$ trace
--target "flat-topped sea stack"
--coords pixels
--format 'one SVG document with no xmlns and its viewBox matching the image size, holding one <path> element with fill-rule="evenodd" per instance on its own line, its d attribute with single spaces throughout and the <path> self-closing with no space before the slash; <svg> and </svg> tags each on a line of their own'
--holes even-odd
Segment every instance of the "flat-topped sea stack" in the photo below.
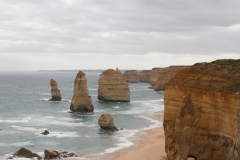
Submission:
<svg viewBox="0 0 240 160">
<path fill-rule="evenodd" d="M 158 74 L 159 76 L 158 72 L 163 69 L 161 68 L 153 68 L 150 73 L 150 75 L 149 82 L 152 87 L 150 88 L 153 88 L 154 90 L 154 88 L 157 84 Z"/>
<path fill-rule="evenodd" d="M 136 70 L 128 70 L 130 71 L 125 71 L 123 75 L 123 77 L 126 82 L 133 83 L 138 83 L 139 81 L 139 76 Z"/>
<path fill-rule="evenodd" d="M 149 82 L 149 81 L 151 70 L 143 70 L 140 75 L 140 82 Z"/>
<path fill-rule="evenodd" d="M 61 101 L 62 97 L 59 88 L 58 90 L 58 85 L 56 81 L 52 79 L 50 80 L 51 90 L 52 98 L 48 100 L 53 101 Z"/>
<path fill-rule="evenodd" d="M 105 101 L 122 102 L 129 102 L 130 100 L 130 91 L 129 86 L 128 84 L 118 72 L 112 69 L 107 69 L 109 70 L 104 71 L 98 81 L 99 86 L 98 93 L 98 97 L 99 101 Z"/>
<path fill-rule="evenodd" d="M 89 96 L 89 91 L 87 87 L 87 79 L 85 77 L 85 73 L 84 73 L 81 71 L 79 71 L 74 82 L 74 94 L 72 98 L 71 103 L 70 109 L 71 111 L 84 112 L 93 112 L 94 108 L 92 103 L 91 96 Z"/>
<path fill-rule="evenodd" d="M 115 127 L 113 119 L 111 116 L 112 115 L 107 114 L 103 114 L 103 116 L 102 114 L 98 120 L 98 123 L 100 127 L 104 130 L 110 131 L 115 132 L 113 131 L 117 131 L 119 130 Z"/>
<path fill-rule="evenodd" d="M 178 72 L 165 86 L 164 105 L 165 106 L 164 113 L 165 148 L 168 160 L 180 160 L 185 159 L 186 155 L 191 154 L 195 155 L 200 160 L 240 160 L 240 60 L 218 60 L 210 63 L 200 63 L 184 69 Z"/>
<path fill-rule="evenodd" d="M 165 86 L 168 81 L 172 78 L 181 70 L 189 66 L 171 66 L 169 67 L 164 68 L 160 70 L 159 70 L 158 74 L 157 85 L 154 87 L 155 91 L 163 91 L 165 90 Z"/>
</svg>

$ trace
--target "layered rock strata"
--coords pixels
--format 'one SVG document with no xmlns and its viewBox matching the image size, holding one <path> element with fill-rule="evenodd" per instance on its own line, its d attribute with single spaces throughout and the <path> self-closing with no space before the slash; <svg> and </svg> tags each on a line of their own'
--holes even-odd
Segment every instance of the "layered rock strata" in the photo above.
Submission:
<svg viewBox="0 0 240 160">
<path fill-rule="evenodd" d="M 98 99 L 101 101 L 110 101 L 125 102 L 129 102 L 130 100 L 130 91 L 128 83 L 126 83 L 122 76 L 116 71 L 112 69 L 107 69 L 109 70 L 104 71 L 98 81 L 99 86 L 98 93 Z"/>
<path fill-rule="evenodd" d="M 31 151 L 23 147 L 22 148 L 18 150 L 18 151 L 14 153 L 12 157 L 6 158 L 8 159 L 12 159 L 21 157 L 21 158 L 25 157 L 23 158 L 32 158 L 36 157 L 38 159 L 42 159 L 42 157 L 35 153 L 34 153 Z"/>
<path fill-rule="evenodd" d="M 150 88 L 154 88 L 157 84 L 158 74 L 159 76 L 158 72 L 163 69 L 161 68 L 153 68 L 150 73 L 149 82 L 149 83 L 152 87 Z"/>
<path fill-rule="evenodd" d="M 52 79 L 50 81 L 51 89 L 52 99 L 51 97 L 50 101 L 61 101 L 62 97 L 59 88 L 58 90 L 58 85 L 56 81 Z"/>
<path fill-rule="evenodd" d="M 91 96 L 89 96 L 89 91 L 87 87 L 87 79 L 85 77 L 85 73 L 84 73 L 81 71 L 79 71 L 74 82 L 74 94 L 72 98 L 71 103 L 70 109 L 71 111 L 86 112 L 93 112 L 94 108 L 92 103 Z"/>
<path fill-rule="evenodd" d="M 110 131 L 115 132 L 113 131 L 118 131 L 118 130 L 114 124 L 113 117 L 112 119 L 111 115 L 107 114 L 103 114 L 103 116 L 102 114 L 98 120 L 98 123 L 100 127 L 104 130 Z"/>
<path fill-rule="evenodd" d="M 140 75 L 140 82 L 149 82 L 149 81 L 151 70 L 143 70 Z"/>
<path fill-rule="evenodd" d="M 181 70 L 187 67 L 188 66 L 172 66 L 164 68 L 160 70 L 159 69 L 157 81 L 157 85 L 154 87 L 155 91 L 163 91 L 165 90 L 165 86 L 168 81 L 172 78 Z"/>
<path fill-rule="evenodd" d="M 126 82 L 133 83 L 138 83 L 139 81 L 139 76 L 136 70 L 131 70 L 129 71 L 125 71 L 123 75 L 123 77 Z"/>
<path fill-rule="evenodd" d="M 121 75 L 122 75 L 121 71 L 117 68 L 116 67 L 116 71 Z"/>
<path fill-rule="evenodd" d="M 224 160 L 228 159 L 235 160 L 240 160 L 240 77 L 240 67 L 236 67 L 220 65 L 215 65 L 207 63 L 201 63 L 184 69 L 180 71 L 167 83 L 165 88 L 164 103 L 165 108 L 164 113 L 165 148 L 167 154 L 168 160 L 180 160 L 185 158 L 189 154 L 195 155 L 202 160 Z"/>
</svg>

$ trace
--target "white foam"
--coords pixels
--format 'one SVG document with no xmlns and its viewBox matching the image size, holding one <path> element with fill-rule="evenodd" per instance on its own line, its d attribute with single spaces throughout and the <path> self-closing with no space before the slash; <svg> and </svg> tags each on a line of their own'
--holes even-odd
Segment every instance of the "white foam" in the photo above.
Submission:
<svg viewBox="0 0 240 160">
<path fill-rule="evenodd" d="M 120 106 L 114 106 L 116 107 L 112 107 L 115 108 L 120 108 Z"/>
<path fill-rule="evenodd" d="M 154 129 L 153 128 L 163 127 L 163 122 L 159 121 L 160 120 L 155 120 L 149 117 L 143 116 L 138 116 L 152 122 L 153 124 L 148 127 L 146 127 L 142 130 Z"/>
<path fill-rule="evenodd" d="M 17 120 L 13 119 L 9 120 L 11 119 L 4 120 L 0 119 L 0 123 L 4 123 L 2 122 L 9 123 L 28 123 L 31 118 L 32 117 L 27 117 L 29 118 L 24 118 L 21 120 Z"/>
<path fill-rule="evenodd" d="M 35 145 L 30 142 L 18 142 L 16 143 L 9 143 L 11 144 L 7 143 L 0 143 L 0 146 L 22 146 L 33 145 Z"/>
<path fill-rule="evenodd" d="M 16 126 L 12 125 L 14 126 L 10 126 L 18 130 L 29 131 L 37 132 L 41 132 L 45 130 L 47 130 L 47 128 L 37 129 L 32 127 L 28 127 Z"/>
<path fill-rule="evenodd" d="M 58 138 L 73 137 L 82 137 L 79 135 L 77 135 L 77 132 L 62 132 L 52 131 L 47 135 L 42 135 L 41 132 L 35 133 L 35 135 L 37 135 L 39 137 L 54 137 Z"/>
</svg>

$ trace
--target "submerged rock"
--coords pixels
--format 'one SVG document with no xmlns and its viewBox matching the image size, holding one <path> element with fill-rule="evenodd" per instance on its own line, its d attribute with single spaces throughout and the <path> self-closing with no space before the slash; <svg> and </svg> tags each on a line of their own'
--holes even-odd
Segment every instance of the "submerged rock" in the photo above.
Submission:
<svg viewBox="0 0 240 160">
<path fill-rule="evenodd" d="M 40 134 L 44 135 L 48 135 L 49 133 L 46 129 L 45 131 Z"/>
<path fill-rule="evenodd" d="M 131 70 L 129 71 L 125 71 L 123 75 L 123 77 L 126 82 L 133 83 L 138 83 L 139 81 L 139 76 L 136 70 Z"/>
<path fill-rule="evenodd" d="M 50 101 L 61 101 L 62 97 L 60 91 L 57 86 L 58 86 L 57 82 L 55 80 L 51 79 L 50 81 L 51 89 L 52 99 L 51 97 Z"/>
<path fill-rule="evenodd" d="M 98 120 L 98 123 L 100 127 L 104 130 L 110 131 L 115 132 L 113 131 L 117 131 L 119 130 L 115 127 L 113 119 L 111 116 L 112 115 L 107 114 L 103 114 L 103 116 L 102 114 Z"/>
<path fill-rule="evenodd" d="M 74 82 L 74 94 L 72 98 L 70 109 L 71 111 L 86 112 L 93 112 L 94 108 L 92 102 L 91 96 L 89 96 L 89 91 L 87 87 L 87 79 L 85 77 L 85 73 L 84 73 L 81 71 L 79 71 Z"/>
<path fill-rule="evenodd" d="M 17 158 L 18 157 L 30 158 L 37 157 L 37 159 L 42 159 L 42 157 L 37 154 L 30 151 L 31 150 L 25 149 L 23 146 L 22 148 L 18 150 L 18 151 L 13 154 L 13 156 L 8 158 L 9 159 Z"/>
<path fill-rule="evenodd" d="M 107 69 L 109 70 L 104 71 L 98 81 L 99 86 L 98 91 L 98 100 L 103 101 L 107 101 L 124 102 L 129 102 L 130 100 L 130 93 L 129 84 L 126 82 L 125 81 L 120 73 L 112 69 Z"/>
</svg>

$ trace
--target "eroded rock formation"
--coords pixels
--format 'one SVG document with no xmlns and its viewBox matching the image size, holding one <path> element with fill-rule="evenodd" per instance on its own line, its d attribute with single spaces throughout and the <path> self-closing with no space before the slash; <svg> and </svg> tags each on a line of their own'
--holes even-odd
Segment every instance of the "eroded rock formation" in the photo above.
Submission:
<svg viewBox="0 0 240 160">
<path fill-rule="evenodd" d="M 227 65 L 215 65 L 207 63 L 201 63 L 184 69 L 178 72 L 175 77 L 170 80 L 166 85 L 164 99 L 165 108 L 164 113 L 165 149 L 169 160 L 182 160 L 189 154 L 195 155 L 201 160 L 224 160 L 228 159 L 235 160 L 240 160 L 240 105 L 240 67 L 235 67 Z"/>
<path fill-rule="evenodd" d="M 99 86 L 98 93 L 98 99 L 101 101 L 110 101 L 125 102 L 129 102 L 130 100 L 130 91 L 128 83 L 126 83 L 122 76 L 116 71 L 112 69 L 107 69 L 109 70 L 104 71 L 98 81 Z"/>
<path fill-rule="evenodd" d="M 140 81 L 143 82 L 149 82 L 149 81 L 151 70 L 143 70 L 140 75 Z"/>
<path fill-rule="evenodd" d="M 52 99 L 51 97 L 50 101 L 61 101 L 62 97 L 59 88 L 58 90 L 58 85 L 56 81 L 52 79 L 50 81 L 51 89 Z"/>
<path fill-rule="evenodd" d="M 18 150 L 18 151 L 14 153 L 12 157 L 6 158 L 8 159 L 19 158 L 17 157 L 32 158 L 37 157 L 37 159 L 42 159 L 42 157 L 35 153 L 34 153 L 27 149 L 23 147 L 22 148 Z"/>
<path fill-rule="evenodd" d="M 79 71 L 74 82 L 74 94 L 72 98 L 71 103 L 70 109 L 71 111 L 86 112 L 93 112 L 94 108 L 92 103 L 91 96 L 89 96 L 89 91 L 87 87 L 87 79 L 85 77 L 85 73 L 84 73 L 81 71 Z"/>
<path fill-rule="evenodd" d="M 188 66 L 172 66 L 164 68 L 160 70 L 159 70 L 158 74 L 157 85 L 154 87 L 155 91 L 163 91 L 165 90 L 165 86 L 168 81 L 172 78 L 181 70 L 187 67 Z"/>
<path fill-rule="evenodd" d="M 121 71 L 117 68 L 116 67 L 116 71 L 121 75 L 122 75 Z"/>
<path fill-rule="evenodd" d="M 117 131 L 119 130 L 115 127 L 113 119 L 111 116 L 112 115 L 107 114 L 103 114 L 103 116 L 102 114 L 98 120 L 98 123 L 100 127 L 104 130 L 110 131 L 115 132 L 113 131 Z"/>
<path fill-rule="evenodd" d="M 123 77 L 126 82 L 133 83 L 138 83 L 139 81 L 139 76 L 136 70 L 131 70 L 129 71 L 125 71 L 123 75 Z"/>
<path fill-rule="evenodd" d="M 149 83 L 152 87 L 150 88 L 153 88 L 153 90 L 156 85 L 157 85 L 158 73 L 162 68 L 153 68 L 150 73 Z"/>
</svg>

